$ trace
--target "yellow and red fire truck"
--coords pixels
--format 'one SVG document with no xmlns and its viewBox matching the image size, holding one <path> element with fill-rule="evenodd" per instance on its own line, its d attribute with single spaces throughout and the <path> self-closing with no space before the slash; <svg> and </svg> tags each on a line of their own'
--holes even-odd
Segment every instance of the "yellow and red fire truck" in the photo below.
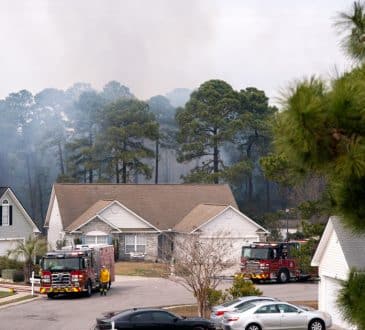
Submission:
<svg viewBox="0 0 365 330">
<path fill-rule="evenodd" d="M 81 293 L 91 297 L 92 291 L 100 288 L 99 277 L 100 270 L 103 265 L 110 271 L 111 279 L 109 285 L 110 286 L 115 277 L 114 268 L 114 247 L 111 245 L 98 245 L 77 245 L 76 248 L 67 248 L 60 250 L 49 252 L 41 259 L 41 282 L 40 293 L 47 294 L 49 298 L 53 298 L 56 294 L 75 293 Z"/>
<path fill-rule="evenodd" d="M 301 280 L 309 279 L 310 275 L 305 273 L 301 270 L 297 260 L 294 255 L 293 251 L 300 249 L 300 242 L 289 242 L 263 243 L 259 242 L 246 246 L 242 246 L 241 263 L 241 271 L 244 276 L 255 282 L 269 281 L 276 281 L 282 283 L 288 282 L 290 279 Z"/>
</svg>

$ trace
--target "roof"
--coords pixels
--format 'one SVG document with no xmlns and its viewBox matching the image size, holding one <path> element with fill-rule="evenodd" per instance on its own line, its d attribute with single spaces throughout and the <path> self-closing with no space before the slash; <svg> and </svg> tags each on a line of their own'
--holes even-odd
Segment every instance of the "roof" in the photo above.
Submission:
<svg viewBox="0 0 365 330">
<path fill-rule="evenodd" d="M 312 265 L 318 266 L 326 247 L 330 237 L 333 232 L 335 232 L 349 268 L 354 268 L 361 269 L 365 268 L 365 234 L 357 234 L 346 228 L 339 217 L 333 216 L 329 219 L 326 227 L 319 244 L 312 261 Z"/>
<path fill-rule="evenodd" d="M 113 203 L 113 201 L 99 200 L 83 213 L 65 229 L 68 231 L 71 231 L 76 229 L 92 218 L 94 217 L 102 210 L 112 203 Z"/>
<path fill-rule="evenodd" d="M 188 213 L 174 228 L 176 231 L 185 232 L 190 232 L 197 228 L 227 208 L 227 205 L 207 204 L 199 204 Z"/>
<path fill-rule="evenodd" d="M 4 196 L 3 195 L 9 187 L 0 187 L 0 197 Z"/>
<path fill-rule="evenodd" d="M 88 209 L 95 205 L 95 209 L 100 206 L 96 203 L 100 201 L 117 201 L 156 227 L 162 230 L 171 229 L 195 207 L 200 204 L 208 203 L 230 205 L 237 208 L 237 205 L 231 190 L 228 185 L 224 184 L 55 184 L 53 188 L 51 199 L 45 223 L 45 227 L 49 224 L 49 220 L 54 197 L 56 197 L 59 206 L 59 210 L 64 228 L 66 228 L 79 218 L 85 219 L 89 213 Z"/>
</svg>

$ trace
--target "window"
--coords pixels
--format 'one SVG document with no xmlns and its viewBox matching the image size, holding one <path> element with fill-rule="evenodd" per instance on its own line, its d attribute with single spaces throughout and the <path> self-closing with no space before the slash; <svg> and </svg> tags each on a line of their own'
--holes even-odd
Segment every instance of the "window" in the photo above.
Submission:
<svg viewBox="0 0 365 330">
<path fill-rule="evenodd" d="M 9 208 L 9 204 L 7 200 L 3 200 L 2 205 L 2 226 L 8 226 L 9 224 Z"/>
<path fill-rule="evenodd" d="M 144 313 L 140 313 L 132 315 L 130 319 L 131 322 L 148 322 L 152 321 L 152 317 L 151 313 L 147 312 L 142 312 Z"/>
<path fill-rule="evenodd" d="M 278 304 L 278 307 L 280 311 L 280 312 L 287 313 L 298 313 L 298 309 L 292 306 L 284 304 L 280 304 L 279 306 Z"/>
<path fill-rule="evenodd" d="M 276 305 L 265 305 L 267 306 L 263 306 L 259 308 L 256 312 L 256 313 L 260 314 L 275 313 L 279 313 L 279 311 Z"/>
<path fill-rule="evenodd" d="M 152 312 L 152 317 L 154 321 L 161 322 L 172 322 L 172 321 L 177 318 L 173 315 L 169 313 L 165 312 L 161 312 L 157 311 L 159 312 Z"/>
<path fill-rule="evenodd" d="M 85 238 L 85 244 L 107 244 L 108 242 L 108 236 L 106 235 L 86 235 Z"/>
<path fill-rule="evenodd" d="M 126 254 L 135 253 L 145 253 L 146 251 L 146 237 L 143 235 L 126 235 L 125 238 L 125 252 Z"/>
</svg>

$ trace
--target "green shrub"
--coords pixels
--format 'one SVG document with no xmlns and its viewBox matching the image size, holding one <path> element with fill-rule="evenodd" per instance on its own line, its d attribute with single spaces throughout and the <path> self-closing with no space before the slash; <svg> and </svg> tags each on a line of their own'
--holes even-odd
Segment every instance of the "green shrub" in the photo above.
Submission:
<svg viewBox="0 0 365 330">
<path fill-rule="evenodd" d="M 12 279 L 14 282 L 24 282 L 25 277 L 24 276 L 24 272 L 19 270 L 15 270 L 13 274 Z"/>
<path fill-rule="evenodd" d="M 255 287 L 255 286 L 252 281 L 245 279 L 243 275 L 239 274 L 234 277 L 233 283 L 231 288 L 227 289 L 227 291 L 232 298 L 234 299 L 238 297 L 247 296 L 260 296 L 262 295 L 262 291 Z"/>
<path fill-rule="evenodd" d="M 207 302 L 207 307 L 210 308 L 213 306 L 220 304 L 227 300 L 227 293 L 222 291 L 223 290 L 218 290 L 210 288 L 208 289 Z"/>
<path fill-rule="evenodd" d="M 16 260 L 14 259 L 9 258 L 5 256 L 1 256 L 0 259 L 0 274 L 3 269 L 13 269 L 22 270 L 24 266 L 24 263 Z"/>
</svg>

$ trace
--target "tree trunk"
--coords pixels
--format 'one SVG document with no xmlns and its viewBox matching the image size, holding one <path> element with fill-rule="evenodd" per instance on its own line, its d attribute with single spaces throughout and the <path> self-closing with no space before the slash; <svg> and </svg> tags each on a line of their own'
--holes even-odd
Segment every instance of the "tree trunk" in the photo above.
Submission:
<svg viewBox="0 0 365 330">
<path fill-rule="evenodd" d="M 60 167 L 60 170 L 62 175 L 65 175 L 64 162 L 63 157 L 63 153 L 62 148 L 61 141 L 58 141 L 57 146 L 58 146 L 58 150 L 60 165 L 59 163 Z"/>
<path fill-rule="evenodd" d="M 269 212 L 271 209 L 271 199 L 270 182 L 268 180 L 264 180 L 266 181 L 266 210 Z"/>
<path fill-rule="evenodd" d="M 123 160 L 122 171 L 122 181 L 123 183 L 127 183 L 127 166 L 125 162 Z"/>
<path fill-rule="evenodd" d="M 91 148 L 93 145 L 92 133 L 92 129 L 90 126 L 89 137 L 89 147 Z M 93 183 L 93 170 L 92 168 L 88 170 L 89 174 L 89 183 Z M 92 156 L 90 156 L 89 162 L 92 163 Z"/>
<path fill-rule="evenodd" d="M 213 162 L 213 170 L 214 174 L 217 174 L 219 171 L 219 154 L 218 143 L 215 138 L 215 142 L 214 140 Z M 217 184 L 219 183 L 219 179 L 216 175 L 214 178 L 214 183 Z M 215 127 L 214 132 L 214 138 L 216 137 L 217 133 L 217 129 Z"/>
<path fill-rule="evenodd" d="M 33 189 L 31 177 L 30 161 L 28 152 L 25 157 L 26 158 L 27 176 L 28 182 L 28 186 L 31 208 L 31 216 L 33 220 L 35 217 L 35 201 L 34 199 L 36 195 Z"/>
<path fill-rule="evenodd" d="M 116 161 L 115 169 L 116 173 L 116 183 L 120 183 L 120 177 L 119 170 L 118 161 Z"/>
<path fill-rule="evenodd" d="M 155 184 L 158 184 L 159 177 L 159 138 L 157 138 L 156 142 L 155 159 Z"/>
</svg>

